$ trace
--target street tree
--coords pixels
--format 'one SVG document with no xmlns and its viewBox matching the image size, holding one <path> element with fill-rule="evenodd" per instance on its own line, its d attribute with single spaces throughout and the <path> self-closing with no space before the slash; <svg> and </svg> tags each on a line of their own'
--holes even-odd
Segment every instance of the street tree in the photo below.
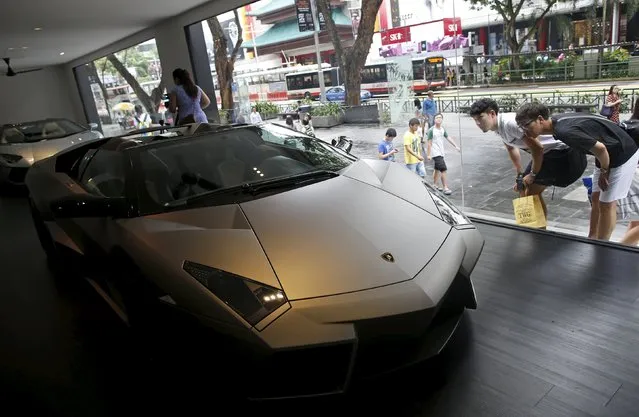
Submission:
<svg viewBox="0 0 639 417">
<path fill-rule="evenodd" d="M 571 0 L 469 0 L 465 0 L 471 4 L 471 9 L 475 9 L 479 7 L 488 7 L 496 12 L 502 17 L 504 26 L 504 38 L 509 47 L 511 53 L 516 54 L 520 53 L 523 47 L 529 39 L 532 39 L 537 33 L 541 24 L 542 20 L 555 5 L 561 2 L 573 1 Z M 525 34 L 518 40 L 516 34 L 516 19 L 525 17 L 529 24 L 525 31 Z M 520 62 L 519 55 L 513 55 L 512 60 L 513 66 L 516 70 L 520 69 Z M 532 10 L 529 15 L 523 15 L 522 9 L 527 11 Z"/>
<path fill-rule="evenodd" d="M 157 107 L 151 98 L 141 86 L 137 79 L 132 75 L 124 64 L 113 54 L 109 54 L 106 58 L 113 67 L 128 84 L 132 88 L 138 99 L 149 114 L 153 114 L 157 112 Z"/>
<path fill-rule="evenodd" d="M 103 82 L 103 78 L 99 77 L 96 65 L 97 61 L 93 61 L 87 64 L 88 72 L 90 77 L 96 80 L 102 93 L 104 99 L 107 112 L 107 123 L 112 123 L 110 106 L 108 100 L 108 92 Z"/>
<path fill-rule="evenodd" d="M 338 63 L 342 71 L 346 93 L 346 105 L 360 105 L 360 100 L 361 82 L 362 78 L 361 73 L 369 53 L 372 42 L 376 18 L 380 6 L 383 0 L 361 0 L 361 15 L 356 39 L 353 45 L 349 47 L 344 47 L 330 10 L 330 0 L 317 0 L 317 4 L 319 11 L 321 11 L 325 19 L 327 29 L 332 41 L 336 54 Z"/>
<path fill-rule="evenodd" d="M 238 32 L 236 41 L 230 54 L 228 54 L 228 43 L 223 29 L 217 17 L 206 19 L 213 38 L 215 63 L 221 100 L 222 109 L 232 111 L 234 107 L 232 87 L 233 81 L 233 75 L 235 62 L 240 50 L 241 45 L 243 41 L 242 34 L 242 26 L 240 23 L 237 8 L 233 13 Z"/>
</svg>

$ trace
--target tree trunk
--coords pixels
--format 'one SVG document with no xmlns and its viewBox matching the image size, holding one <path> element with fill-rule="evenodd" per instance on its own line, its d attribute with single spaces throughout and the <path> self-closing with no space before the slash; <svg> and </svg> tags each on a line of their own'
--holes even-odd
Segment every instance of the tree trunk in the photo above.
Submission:
<svg viewBox="0 0 639 417">
<path fill-rule="evenodd" d="M 344 86 L 346 90 L 346 96 L 345 100 L 347 105 L 351 106 L 355 106 L 360 104 L 361 94 L 361 72 L 357 65 L 349 63 L 345 65 L 344 72 Z"/>
<path fill-rule="evenodd" d="M 234 66 L 242 41 L 242 27 L 239 21 L 237 10 L 234 10 L 235 22 L 238 28 L 238 38 L 230 57 L 228 55 L 228 45 L 226 37 L 217 17 L 214 17 L 207 20 L 213 39 L 214 47 L 215 64 L 221 100 L 222 110 L 227 110 L 230 118 L 234 109 L 234 102 L 232 89 Z"/>
<path fill-rule="evenodd" d="M 372 42 L 374 28 L 378 10 L 383 0 L 362 0 L 361 7 L 361 16 L 356 39 L 353 47 L 347 48 L 342 47 L 339 33 L 334 21 L 330 8 L 329 0 L 317 0 L 317 4 L 319 11 L 321 11 L 325 18 L 327 28 L 343 71 L 344 79 L 344 84 L 346 91 L 346 105 L 351 106 L 360 105 L 361 78 L 361 71 L 366 61 Z"/>
<path fill-rule="evenodd" d="M 94 62 L 90 62 L 89 66 L 89 75 L 93 77 L 97 80 L 99 87 L 102 93 L 104 99 L 107 112 L 107 118 L 106 120 L 107 124 L 112 124 L 113 122 L 111 117 L 110 108 L 108 101 L 108 93 L 106 88 L 103 83 L 101 78 L 98 76 L 97 69 Z"/>
<path fill-rule="evenodd" d="M 126 68 L 118 59 L 114 54 L 107 55 L 107 58 L 112 65 L 125 80 L 133 90 L 136 95 L 148 113 L 151 114 L 156 112 L 152 101 L 148 94 L 145 92 L 138 82 L 133 76 Z"/>
</svg>

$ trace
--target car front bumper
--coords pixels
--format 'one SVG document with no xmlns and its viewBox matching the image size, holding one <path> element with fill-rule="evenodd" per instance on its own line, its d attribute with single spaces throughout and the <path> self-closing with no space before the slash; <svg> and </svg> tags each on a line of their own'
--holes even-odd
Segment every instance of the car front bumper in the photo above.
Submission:
<svg viewBox="0 0 639 417">
<path fill-rule="evenodd" d="M 257 384 L 252 391 L 253 396 L 262 398 L 311 396 L 343 392 L 353 380 L 372 376 L 402 368 L 435 356 L 444 348 L 456 329 L 465 309 L 477 307 L 474 289 L 469 277 L 483 248 L 483 240 L 474 226 L 462 229 L 453 229 L 435 257 L 413 279 L 388 286 L 352 293 L 290 302 L 290 307 L 284 306 L 262 322 L 253 330 L 264 344 L 263 352 L 256 357 L 254 368 L 259 374 L 269 375 L 269 385 Z"/>
</svg>

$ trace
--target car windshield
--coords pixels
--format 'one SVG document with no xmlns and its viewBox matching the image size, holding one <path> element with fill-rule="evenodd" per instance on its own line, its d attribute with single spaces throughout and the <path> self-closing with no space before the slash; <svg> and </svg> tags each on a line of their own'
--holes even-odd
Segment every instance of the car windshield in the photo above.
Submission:
<svg viewBox="0 0 639 417">
<path fill-rule="evenodd" d="M 5 125 L 0 128 L 0 143 L 8 144 L 17 143 L 28 143 L 61 138 L 80 133 L 86 131 L 87 129 L 69 120 L 63 119 L 48 119 L 9 125 Z"/>
<path fill-rule="evenodd" d="M 279 126 L 266 124 L 206 134 L 196 137 L 173 140 L 139 148 L 139 165 L 136 170 L 141 180 L 139 184 L 140 210 L 145 214 L 188 204 L 194 201 L 210 204 L 222 204 L 236 198 L 233 194 L 233 190 L 242 195 L 241 200 L 258 198 L 259 190 L 268 189 L 270 194 L 335 176 L 357 159 L 318 139 L 305 136 L 298 132 Z M 304 178 L 304 181 L 294 181 L 295 178 Z"/>
</svg>

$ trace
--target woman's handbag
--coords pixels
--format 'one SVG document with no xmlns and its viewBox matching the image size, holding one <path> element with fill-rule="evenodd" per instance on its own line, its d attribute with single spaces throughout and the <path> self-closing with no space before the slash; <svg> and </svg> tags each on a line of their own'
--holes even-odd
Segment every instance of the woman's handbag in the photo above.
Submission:
<svg viewBox="0 0 639 417">
<path fill-rule="evenodd" d="M 606 117 L 609 118 L 612 116 L 614 108 L 611 106 L 607 106 L 604 104 L 601 109 L 600 113 L 601 115 Z"/>
</svg>

